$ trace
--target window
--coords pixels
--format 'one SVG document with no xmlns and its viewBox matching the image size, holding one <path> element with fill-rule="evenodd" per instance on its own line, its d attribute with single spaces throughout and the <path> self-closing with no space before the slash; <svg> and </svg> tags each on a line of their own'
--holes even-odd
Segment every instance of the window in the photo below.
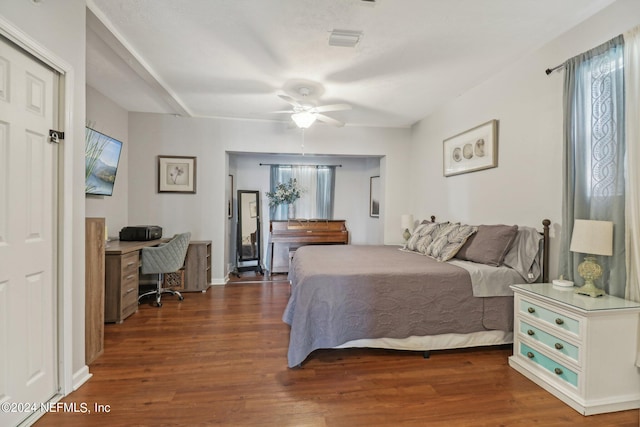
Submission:
<svg viewBox="0 0 640 427">
<path fill-rule="evenodd" d="M 333 219 L 333 208 L 335 181 L 335 166 L 309 165 L 271 165 L 270 190 L 274 191 L 276 185 L 287 181 L 291 178 L 296 179 L 304 191 L 301 197 L 294 204 L 297 218 L 320 219 Z M 270 218 L 276 220 L 283 220 L 288 218 L 287 206 L 270 207 Z"/>
</svg>

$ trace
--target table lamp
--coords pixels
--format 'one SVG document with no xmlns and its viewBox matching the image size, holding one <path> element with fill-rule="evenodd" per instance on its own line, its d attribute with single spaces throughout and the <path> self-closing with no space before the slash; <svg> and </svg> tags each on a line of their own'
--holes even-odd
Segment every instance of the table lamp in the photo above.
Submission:
<svg viewBox="0 0 640 427">
<path fill-rule="evenodd" d="M 414 227 L 414 222 L 413 215 L 409 214 L 405 214 L 401 215 L 401 228 L 403 231 L 403 237 L 406 243 L 407 240 L 408 241 L 411 236 L 411 233 Z"/>
<path fill-rule="evenodd" d="M 585 284 L 575 290 L 575 293 L 587 295 L 593 297 L 597 297 L 606 294 L 603 290 L 596 287 L 594 281 L 602 276 L 602 268 L 596 261 L 595 255 L 600 255 L 611 256 L 613 253 L 613 223 L 609 221 L 600 221 L 576 219 L 574 225 L 570 247 L 570 251 L 574 252 L 587 254 L 583 262 L 578 265 L 578 274 L 585 280 Z"/>
</svg>

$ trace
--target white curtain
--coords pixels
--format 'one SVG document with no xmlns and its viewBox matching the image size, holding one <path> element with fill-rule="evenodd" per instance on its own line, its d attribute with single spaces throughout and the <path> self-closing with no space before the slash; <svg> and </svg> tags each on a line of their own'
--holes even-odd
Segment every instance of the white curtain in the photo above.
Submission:
<svg viewBox="0 0 640 427">
<path fill-rule="evenodd" d="M 626 298 L 640 302 L 640 26 L 624 34 L 625 44 L 625 96 L 627 160 L 627 196 L 625 209 L 626 223 L 626 254 L 627 276 Z M 636 366 L 640 367 L 640 329 L 639 327 L 638 345 L 639 347 L 636 360 Z"/>
<path fill-rule="evenodd" d="M 316 191 L 317 189 L 317 168 L 314 166 L 293 166 L 291 172 L 291 176 L 296 179 L 302 188 L 305 189 L 300 198 L 294 203 L 295 209 L 295 214 L 296 218 L 303 218 L 312 219 L 317 217 Z"/>
</svg>

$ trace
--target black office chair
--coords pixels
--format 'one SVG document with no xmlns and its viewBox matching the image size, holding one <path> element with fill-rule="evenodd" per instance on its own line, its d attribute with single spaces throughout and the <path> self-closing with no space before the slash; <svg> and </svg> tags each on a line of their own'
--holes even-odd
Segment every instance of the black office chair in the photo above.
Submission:
<svg viewBox="0 0 640 427">
<path fill-rule="evenodd" d="M 149 295 L 156 295 L 156 306 L 162 307 L 161 298 L 162 293 L 170 293 L 178 296 L 179 300 L 183 300 L 181 293 L 172 289 L 164 288 L 162 286 L 165 273 L 169 273 L 176 272 L 183 267 L 191 235 L 188 231 L 187 233 L 177 234 L 168 242 L 155 247 L 146 247 L 141 250 L 141 270 L 142 274 L 158 274 L 157 289 L 141 294 L 138 299 L 138 303 L 143 298 Z"/>
</svg>

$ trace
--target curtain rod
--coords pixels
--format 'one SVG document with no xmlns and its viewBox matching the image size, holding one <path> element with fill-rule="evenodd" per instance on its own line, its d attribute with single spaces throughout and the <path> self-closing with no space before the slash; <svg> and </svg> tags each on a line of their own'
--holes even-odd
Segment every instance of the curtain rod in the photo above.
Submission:
<svg viewBox="0 0 640 427">
<path fill-rule="evenodd" d="M 308 166 L 323 167 L 321 166 L 328 167 L 342 167 L 342 165 L 341 164 L 335 165 L 321 165 L 315 164 L 317 165 L 311 164 L 281 164 L 263 163 L 259 163 L 260 166 Z"/>
<path fill-rule="evenodd" d="M 565 67 L 565 63 L 563 63 L 561 64 L 556 66 L 552 68 L 547 68 L 545 71 L 546 74 L 549 75 L 553 72 L 560 69 Z"/>
<path fill-rule="evenodd" d="M 612 43 L 614 47 L 615 46 L 622 45 L 624 42 L 624 36 L 621 34 L 610 40 L 583 53 L 584 54 L 590 54 L 601 51 L 603 49 L 607 49 Z M 563 63 L 552 68 L 547 68 L 544 72 L 548 75 L 557 70 L 565 67 L 567 61 Z"/>
</svg>

